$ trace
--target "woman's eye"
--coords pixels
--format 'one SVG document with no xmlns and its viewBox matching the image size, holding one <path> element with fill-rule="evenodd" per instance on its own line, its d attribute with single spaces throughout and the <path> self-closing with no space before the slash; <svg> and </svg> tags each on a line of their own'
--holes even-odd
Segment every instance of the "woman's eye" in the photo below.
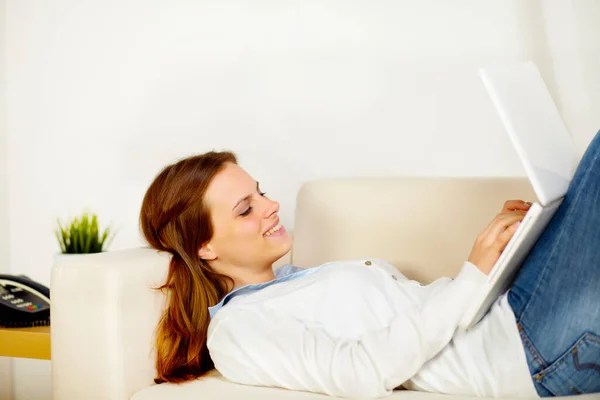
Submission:
<svg viewBox="0 0 600 400">
<path fill-rule="evenodd" d="M 260 192 L 260 196 L 265 196 L 266 194 L 266 192 Z"/>
<path fill-rule="evenodd" d="M 248 209 L 239 215 L 243 216 L 246 216 L 250 214 L 252 207 L 248 207 Z"/>
</svg>

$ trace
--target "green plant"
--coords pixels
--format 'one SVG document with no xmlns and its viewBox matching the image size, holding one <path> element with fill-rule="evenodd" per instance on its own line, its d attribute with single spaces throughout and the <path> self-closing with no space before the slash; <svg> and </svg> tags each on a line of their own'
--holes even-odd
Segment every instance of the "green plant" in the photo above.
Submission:
<svg viewBox="0 0 600 400">
<path fill-rule="evenodd" d="M 114 232 L 108 227 L 101 233 L 99 229 L 97 216 L 93 213 L 85 212 L 80 217 L 76 217 L 68 221 L 64 225 L 58 220 L 58 227 L 55 231 L 62 253 L 69 254 L 77 254 L 96 253 L 103 252 L 114 238 Z"/>
</svg>

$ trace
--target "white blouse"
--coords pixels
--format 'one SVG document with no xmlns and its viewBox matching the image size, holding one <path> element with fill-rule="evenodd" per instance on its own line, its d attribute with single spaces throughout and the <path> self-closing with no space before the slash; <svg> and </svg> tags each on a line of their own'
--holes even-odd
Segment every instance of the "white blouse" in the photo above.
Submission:
<svg viewBox="0 0 600 400">
<path fill-rule="evenodd" d="M 475 290 L 486 281 L 486 276 L 467 261 L 455 279 L 443 278 L 425 286 L 404 277 L 395 267 L 381 260 L 354 260 L 330 263 L 298 273 L 296 280 L 292 277 L 259 286 L 259 290 L 245 290 L 243 294 L 231 297 L 225 305 L 215 311 L 208 330 L 208 347 L 216 368 L 227 379 L 242 384 L 280 387 L 295 390 L 318 392 L 341 397 L 380 397 L 388 395 L 401 385 L 408 389 L 442 393 L 497 397 L 538 397 L 532 382 L 514 317 L 505 295 L 501 297 L 478 325 L 467 332 L 457 332 L 457 326 Z"/>
</svg>

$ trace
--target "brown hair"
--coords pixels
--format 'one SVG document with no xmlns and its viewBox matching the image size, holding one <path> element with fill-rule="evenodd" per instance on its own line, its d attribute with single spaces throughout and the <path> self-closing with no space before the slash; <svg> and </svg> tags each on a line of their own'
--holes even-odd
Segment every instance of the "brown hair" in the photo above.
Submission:
<svg viewBox="0 0 600 400">
<path fill-rule="evenodd" d="M 166 283 L 157 289 L 167 293 L 168 305 L 158 324 L 156 335 L 157 355 L 156 366 L 157 372 L 156 383 L 169 382 L 180 383 L 199 377 L 214 368 L 207 346 L 207 331 L 210 320 L 208 307 L 217 304 L 227 292 L 231 279 L 212 270 L 206 261 L 199 258 L 198 251 L 202 245 L 211 239 L 213 232 L 209 211 L 204 202 L 204 195 L 211 180 L 228 163 L 237 163 L 235 155 L 229 152 L 210 152 L 186 158 L 164 168 L 152 182 L 143 199 L 140 215 L 140 227 L 147 242 L 154 248 L 172 254 Z"/>
</svg>

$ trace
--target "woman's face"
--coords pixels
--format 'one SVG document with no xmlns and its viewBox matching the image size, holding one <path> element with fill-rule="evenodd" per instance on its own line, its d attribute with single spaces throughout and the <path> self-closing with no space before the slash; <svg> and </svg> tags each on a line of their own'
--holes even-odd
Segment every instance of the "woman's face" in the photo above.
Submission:
<svg viewBox="0 0 600 400">
<path fill-rule="evenodd" d="M 209 185 L 205 194 L 205 201 L 210 211 L 213 228 L 213 236 L 209 243 L 200 250 L 200 256 L 206 260 L 216 262 L 220 266 L 260 268 L 270 267 L 273 263 L 287 253 L 291 247 L 291 239 L 285 229 L 280 223 L 278 215 L 279 203 L 270 199 L 262 194 L 257 182 L 244 170 L 236 164 L 227 163 L 224 167 L 213 179 Z"/>
</svg>

